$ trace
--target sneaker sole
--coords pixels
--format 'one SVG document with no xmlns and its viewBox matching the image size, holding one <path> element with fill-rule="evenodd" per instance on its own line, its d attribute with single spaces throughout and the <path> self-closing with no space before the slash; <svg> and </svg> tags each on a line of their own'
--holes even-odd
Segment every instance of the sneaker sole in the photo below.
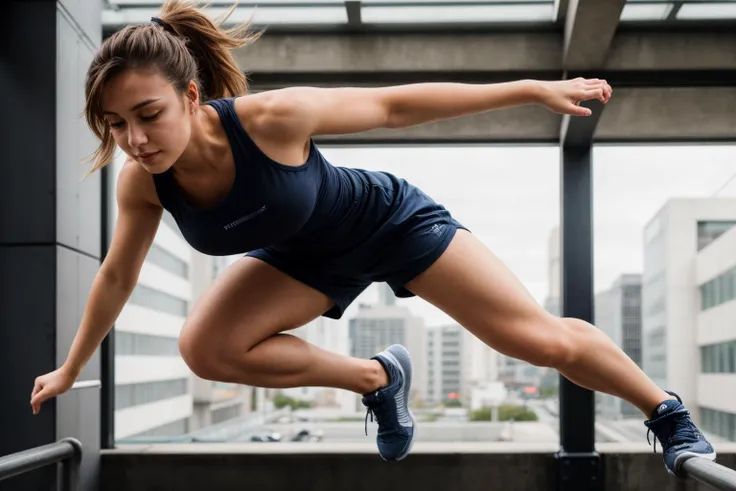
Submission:
<svg viewBox="0 0 736 491">
<path fill-rule="evenodd" d="M 383 355 L 390 360 L 394 365 L 398 367 L 402 375 L 404 382 L 402 388 L 404 392 L 404 402 L 406 405 L 407 412 L 412 424 L 412 434 L 407 446 L 396 458 L 391 460 L 399 461 L 403 460 L 412 450 L 416 434 L 416 421 L 414 416 L 408 406 L 409 396 L 412 379 L 412 373 L 406 374 L 402 365 L 392 353 L 387 351 Z M 408 359 L 410 368 L 412 365 L 412 361 L 410 353 L 406 350 L 402 348 L 405 353 L 404 353 Z"/>
<path fill-rule="evenodd" d="M 690 458 L 704 458 L 708 460 L 715 461 L 717 456 L 716 452 L 705 454 L 690 452 L 684 452 L 675 459 L 675 466 L 678 471 L 680 470 L 682 463 Z M 672 475 L 677 477 L 677 475 L 665 465 L 667 472 Z"/>
</svg>

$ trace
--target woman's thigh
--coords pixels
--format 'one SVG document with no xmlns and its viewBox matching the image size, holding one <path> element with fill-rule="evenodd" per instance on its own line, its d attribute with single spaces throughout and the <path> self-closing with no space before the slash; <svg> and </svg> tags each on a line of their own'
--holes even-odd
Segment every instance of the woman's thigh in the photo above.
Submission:
<svg viewBox="0 0 736 491">
<path fill-rule="evenodd" d="M 206 363 L 203 359 L 215 362 L 219 356 L 227 356 L 231 353 L 245 353 L 265 339 L 281 332 L 303 326 L 332 308 L 333 302 L 324 294 L 296 280 L 272 266 L 256 258 L 244 257 L 228 268 L 197 301 L 182 329 L 179 344 L 182 357 L 190 366 Z"/>
</svg>

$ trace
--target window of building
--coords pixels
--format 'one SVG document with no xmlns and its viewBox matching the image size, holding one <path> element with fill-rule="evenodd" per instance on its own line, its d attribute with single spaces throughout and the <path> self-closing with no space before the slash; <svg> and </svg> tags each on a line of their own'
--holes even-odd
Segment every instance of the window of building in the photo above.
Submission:
<svg viewBox="0 0 736 491">
<path fill-rule="evenodd" d="M 189 265 L 185 262 L 157 244 L 153 243 L 146 257 L 146 260 L 172 273 L 185 279 L 189 279 Z"/>
<path fill-rule="evenodd" d="M 697 246 L 698 252 L 713 242 L 730 229 L 736 224 L 736 221 L 699 221 L 697 224 L 697 238 L 698 242 Z"/>
<path fill-rule="evenodd" d="M 115 351 L 116 355 L 134 355 L 157 356 L 179 356 L 178 342 L 177 338 L 168 337 L 128 332 L 117 330 L 115 332 Z"/>
<path fill-rule="evenodd" d="M 700 347 L 701 357 L 701 371 L 704 373 L 736 373 L 736 340 L 726 342 L 702 346 Z"/>
<path fill-rule="evenodd" d="M 701 420 L 701 425 L 703 430 L 731 441 L 736 441 L 736 414 L 723 412 L 704 407 L 700 407 Z"/>
<path fill-rule="evenodd" d="M 211 420 L 212 424 L 216 424 L 231 420 L 236 418 L 240 416 L 242 412 L 242 406 L 238 404 L 231 406 L 227 407 L 218 409 L 212 411 L 211 416 Z"/>
<path fill-rule="evenodd" d="M 117 410 L 150 403 L 183 395 L 188 394 L 188 379 L 176 379 L 171 380 L 119 385 L 115 385 L 115 409 Z"/>
<path fill-rule="evenodd" d="M 189 305 L 187 301 L 157 290 L 138 284 L 133 291 L 130 297 L 129 301 L 133 304 L 170 314 L 182 317 L 187 317 Z"/>
<path fill-rule="evenodd" d="M 701 306 L 701 310 L 706 310 L 736 299 L 736 267 L 733 267 L 705 283 L 700 286 Z"/>
</svg>

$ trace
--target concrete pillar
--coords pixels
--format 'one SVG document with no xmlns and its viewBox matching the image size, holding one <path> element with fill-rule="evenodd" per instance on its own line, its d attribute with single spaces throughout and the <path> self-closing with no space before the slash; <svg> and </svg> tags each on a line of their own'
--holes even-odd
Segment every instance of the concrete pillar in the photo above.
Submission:
<svg viewBox="0 0 736 491">
<path fill-rule="evenodd" d="M 35 377 L 57 368 L 65 358 L 80 320 L 90 286 L 100 262 L 100 175 L 81 180 L 85 169 L 79 161 L 93 150 L 96 142 L 79 116 L 84 104 L 83 84 L 86 70 L 101 39 L 100 3 L 77 0 L 17 0 L 4 3 L 0 10 L 4 25 L 0 32 L 0 92 L 4 97 L 0 147 L 3 153 L 3 176 L 0 180 L 0 374 L 0 456 L 74 436 L 84 444 L 81 490 L 96 489 L 100 442 L 100 396 L 98 387 L 71 392 L 45 404 L 38 416 L 33 417 L 29 402 Z M 55 490 L 55 466 L 2 482 L 2 490 Z M 95 355 L 78 380 L 100 380 L 99 354 Z"/>
</svg>

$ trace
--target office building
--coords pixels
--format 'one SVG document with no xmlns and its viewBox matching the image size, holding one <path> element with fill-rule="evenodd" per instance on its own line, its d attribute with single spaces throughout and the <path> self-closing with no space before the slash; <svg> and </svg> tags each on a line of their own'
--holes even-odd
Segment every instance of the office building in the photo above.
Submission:
<svg viewBox="0 0 736 491">
<path fill-rule="evenodd" d="M 616 279 L 609 289 L 596 295 L 595 304 L 595 325 L 606 333 L 637 365 L 641 366 L 641 274 L 625 274 Z M 609 419 L 640 418 L 642 413 L 633 405 L 616 397 L 605 394 L 597 394 L 597 410 L 604 417 Z"/>
<path fill-rule="evenodd" d="M 729 440 L 736 441 L 736 225 L 736 221 L 726 221 L 700 225 L 702 246 L 696 260 L 697 285 L 699 294 L 696 337 L 700 356 L 700 371 L 697 381 L 697 398 L 703 430 Z"/>
<path fill-rule="evenodd" d="M 293 330 L 288 333 L 326 350 L 337 354 L 350 355 L 350 344 L 348 330 L 344 319 L 332 319 L 322 316 L 304 326 Z M 284 394 L 295 399 L 310 402 L 314 408 L 330 409 L 342 413 L 349 413 L 355 410 L 355 395 L 345 390 L 326 387 L 301 387 L 281 390 Z"/>
<path fill-rule="evenodd" d="M 453 401 L 457 401 L 464 405 L 468 405 L 471 399 L 472 389 L 497 380 L 498 376 L 497 352 L 493 351 L 468 331 L 458 324 L 432 327 L 427 329 L 427 403 L 436 405 Z"/>
<path fill-rule="evenodd" d="M 660 386 L 676 392 L 686 401 L 700 400 L 709 403 L 710 391 L 728 392 L 725 387 L 698 387 L 699 378 L 708 383 L 712 382 L 713 374 L 700 375 L 699 322 L 705 322 L 710 325 L 723 309 L 700 312 L 702 301 L 698 286 L 707 291 L 707 282 L 720 275 L 733 256 L 734 249 L 708 248 L 715 246 L 720 236 L 736 224 L 736 198 L 717 198 L 699 199 L 683 198 L 669 200 L 647 224 L 644 233 L 644 267 L 642 283 L 642 365 L 647 374 Z M 699 410 L 691 402 L 689 407 L 697 420 Z M 701 342 L 705 345 L 717 339 L 705 336 Z M 723 251 L 718 256 L 711 251 Z M 706 295 L 706 302 L 712 297 Z"/>
<path fill-rule="evenodd" d="M 379 284 L 380 294 L 379 304 L 373 305 L 361 304 L 357 313 L 349 322 L 350 355 L 355 357 L 368 359 L 393 344 L 403 344 L 411 354 L 413 363 L 412 398 L 415 402 L 424 401 L 427 397 L 427 375 L 426 344 L 427 332 L 422 318 L 413 315 L 407 307 L 396 305 L 393 293 L 386 284 Z"/>
<path fill-rule="evenodd" d="M 249 389 L 232 384 L 222 384 L 202 380 L 193 375 L 179 354 L 178 337 L 185 320 L 194 302 L 211 283 L 218 271 L 217 264 L 223 269 L 222 259 L 209 258 L 193 250 L 182 237 L 173 217 L 165 211 L 140 273 L 137 284 L 115 324 L 115 440 L 177 437 L 229 419 L 237 418 L 248 411 Z M 115 189 L 118 175 L 125 159 L 120 151 L 110 166 L 111 173 L 108 208 L 110 221 L 114 223 L 118 213 Z"/>
</svg>

